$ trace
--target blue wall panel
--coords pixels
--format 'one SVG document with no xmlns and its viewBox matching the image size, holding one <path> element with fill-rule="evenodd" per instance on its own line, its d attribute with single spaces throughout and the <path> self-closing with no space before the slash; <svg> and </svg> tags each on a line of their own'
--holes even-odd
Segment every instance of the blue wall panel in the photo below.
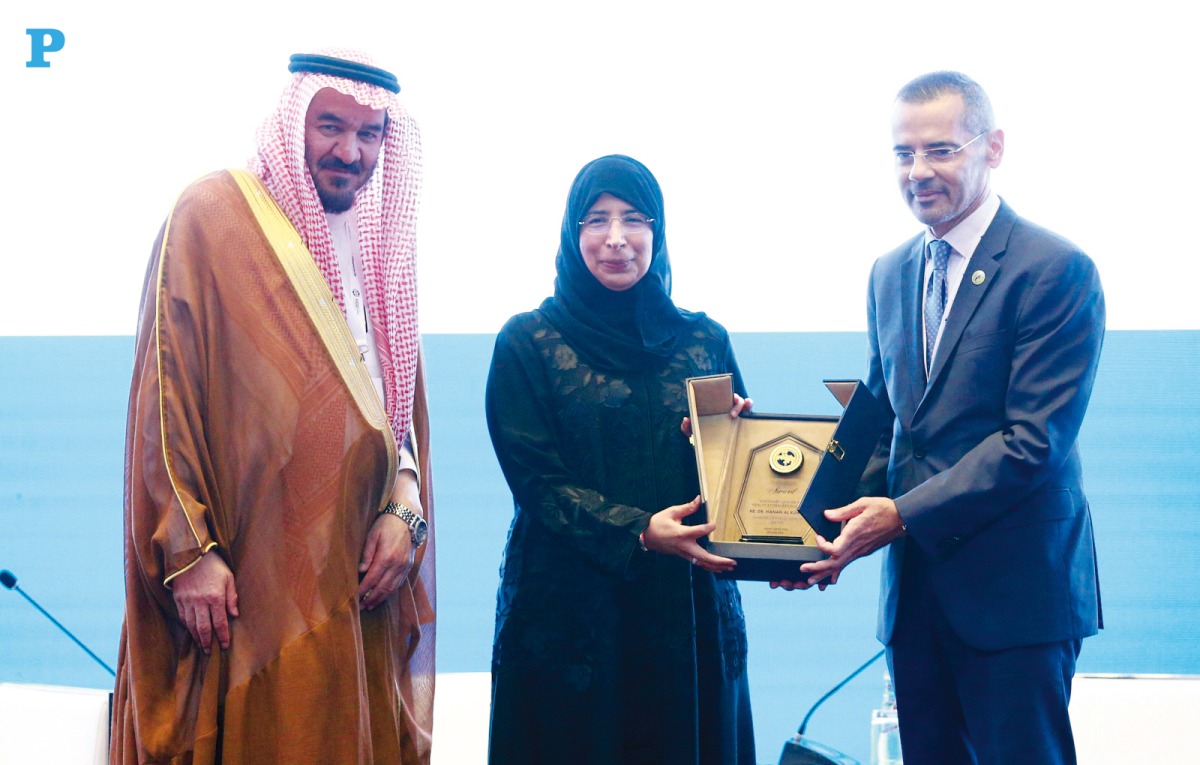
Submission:
<svg viewBox="0 0 1200 765">
<path fill-rule="evenodd" d="M 1200 477 L 1200 332 L 1190 331 L 1110 332 L 1081 445 L 1098 538 L 1106 629 L 1083 645 L 1080 672 L 1200 673 L 1200 528 L 1196 525 Z M 132 347 L 129 337 L 0 337 L 0 567 L 16 572 L 20 585 L 111 664 L 115 664 L 122 608 L 121 526 L 124 420 Z M 482 671 L 488 669 L 497 571 L 512 507 L 491 451 L 482 414 L 483 391 L 493 338 L 489 335 L 430 335 L 425 338 L 434 432 L 434 477 L 438 517 L 439 671 Z M 839 584 L 825 592 L 773 592 L 763 583 L 742 585 L 751 639 L 751 681 L 761 761 L 773 760 L 812 702 L 878 648 L 873 638 L 879 561 L 872 557 L 849 568 Z M 759 412 L 837 413 L 838 406 L 821 384 L 821 378 L 859 378 L 865 367 L 865 342 L 862 333 L 734 334 L 743 371 Z M 105 687 L 110 678 L 15 593 L 0 592 L 0 680 Z M 813 737 L 866 761 L 869 711 L 880 700 L 882 665 L 876 665 L 818 711 L 808 730 Z"/>
</svg>

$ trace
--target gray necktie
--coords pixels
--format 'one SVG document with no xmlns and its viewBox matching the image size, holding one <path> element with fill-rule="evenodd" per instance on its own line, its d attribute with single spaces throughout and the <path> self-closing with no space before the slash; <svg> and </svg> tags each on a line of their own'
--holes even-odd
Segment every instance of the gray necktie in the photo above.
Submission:
<svg viewBox="0 0 1200 765">
<path fill-rule="evenodd" d="M 934 240 L 929 243 L 929 250 L 932 255 L 933 267 L 932 273 L 927 285 L 924 307 L 925 343 L 926 352 L 925 357 L 927 374 L 931 370 L 933 354 L 945 308 L 946 298 L 946 278 L 950 247 L 944 240 Z"/>
</svg>

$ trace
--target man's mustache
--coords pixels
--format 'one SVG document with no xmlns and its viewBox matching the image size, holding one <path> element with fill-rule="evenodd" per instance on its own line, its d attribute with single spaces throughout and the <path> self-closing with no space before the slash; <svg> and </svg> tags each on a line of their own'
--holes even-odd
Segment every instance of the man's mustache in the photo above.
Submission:
<svg viewBox="0 0 1200 765">
<path fill-rule="evenodd" d="M 318 161 L 318 167 L 321 169 L 348 172 L 355 174 L 361 174 L 364 168 L 360 162 L 344 163 L 334 157 L 327 156 Z"/>
</svg>

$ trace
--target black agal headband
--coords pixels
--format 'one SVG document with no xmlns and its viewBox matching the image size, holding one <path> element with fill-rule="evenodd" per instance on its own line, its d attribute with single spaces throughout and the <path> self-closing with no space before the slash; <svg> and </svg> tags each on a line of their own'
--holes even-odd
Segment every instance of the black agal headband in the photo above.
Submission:
<svg viewBox="0 0 1200 765">
<path fill-rule="evenodd" d="M 397 94 L 400 92 L 400 86 L 395 75 L 383 69 L 373 66 L 330 56 L 311 54 L 293 54 L 290 58 L 288 68 L 289 72 L 309 72 L 327 74 L 375 85 Z"/>
</svg>

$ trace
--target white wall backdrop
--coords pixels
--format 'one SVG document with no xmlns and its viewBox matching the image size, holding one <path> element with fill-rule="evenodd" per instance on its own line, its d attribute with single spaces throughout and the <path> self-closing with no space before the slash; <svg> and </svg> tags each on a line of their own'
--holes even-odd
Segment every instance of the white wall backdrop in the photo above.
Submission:
<svg viewBox="0 0 1200 765">
<path fill-rule="evenodd" d="M 989 89 L 1008 141 L 995 186 L 1019 212 L 1075 240 L 1099 262 L 1108 295 L 1111 329 L 1195 329 L 1196 242 L 1189 230 L 1198 203 L 1195 77 L 1200 59 L 1182 3 L 1150 0 L 1106 11 L 1104 4 L 1017 1 L 998 4 L 747 2 L 494 2 L 474 1 L 157 3 L 11 0 L 0 7 L 1 147 L 4 235 L 0 335 L 130 335 L 149 247 L 174 197 L 192 178 L 222 167 L 244 165 L 256 130 L 287 81 L 287 55 L 333 44 L 365 48 L 400 77 L 403 99 L 421 122 L 426 153 L 419 268 L 424 332 L 493 332 L 509 314 L 534 306 L 551 288 L 558 227 L 568 185 L 582 163 L 607 152 L 627 152 L 649 164 L 665 188 L 678 303 L 708 311 L 734 331 L 861 330 L 865 278 L 872 259 L 916 230 L 892 181 L 889 126 L 890 98 L 908 78 L 935 68 L 961 68 Z M 44 69 L 28 68 L 31 26 L 59 28 L 67 42 Z"/>
<path fill-rule="evenodd" d="M 0 0 L 0 564 L 109 662 L 115 663 L 121 606 L 120 486 L 128 355 L 149 248 L 178 191 L 200 174 L 246 163 L 257 128 L 288 81 L 287 55 L 328 46 L 363 47 L 400 77 L 403 98 L 424 129 L 425 173 L 420 250 L 422 322 L 434 375 L 435 460 L 486 437 L 480 409 L 490 338 L 456 333 L 494 333 L 509 315 L 536 305 L 551 289 L 559 223 L 569 183 L 583 162 L 614 151 L 646 161 L 664 186 L 679 305 L 707 311 L 735 332 L 863 330 L 866 274 L 873 259 L 917 231 L 892 181 L 889 122 L 892 96 L 907 79 L 932 69 L 961 68 L 990 90 L 1008 149 L 993 183 L 1019 212 L 1075 240 L 1098 261 L 1105 284 L 1110 329 L 1191 331 L 1110 333 L 1083 440 L 1105 589 L 1106 630 L 1084 646 L 1081 672 L 1200 673 L 1196 550 L 1200 416 L 1196 244 L 1200 48 L 1186 3 L 1146 0 L 1109 11 L 1103 3 L 1014 0 L 1000 4 L 951 3 L 659 0 L 592 2 L 434 0 L 133 2 L 129 0 Z M 873 651 L 877 555 L 820 596 L 744 585 L 759 758 L 770 760 L 812 702 Z M 468 466 L 451 459 L 438 463 L 439 669 L 477 672 L 488 668 L 496 575 L 510 512 L 507 491 L 493 461 Z M 764 411 L 808 411 L 822 376 L 858 374 L 863 352 L 854 336 L 791 335 L 785 341 L 741 334 L 738 354 Z M 109 678 L 15 594 L 0 597 L 0 680 L 103 686 Z M 813 736 L 866 761 L 868 711 L 879 700 L 881 668 L 875 667 L 821 709 Z M 29 28 L 58 28 L 67 40 L 48 68 L 31 69 Z M 1154 434 L 1130 458 L 1129 432 Z"/>
</svg>

